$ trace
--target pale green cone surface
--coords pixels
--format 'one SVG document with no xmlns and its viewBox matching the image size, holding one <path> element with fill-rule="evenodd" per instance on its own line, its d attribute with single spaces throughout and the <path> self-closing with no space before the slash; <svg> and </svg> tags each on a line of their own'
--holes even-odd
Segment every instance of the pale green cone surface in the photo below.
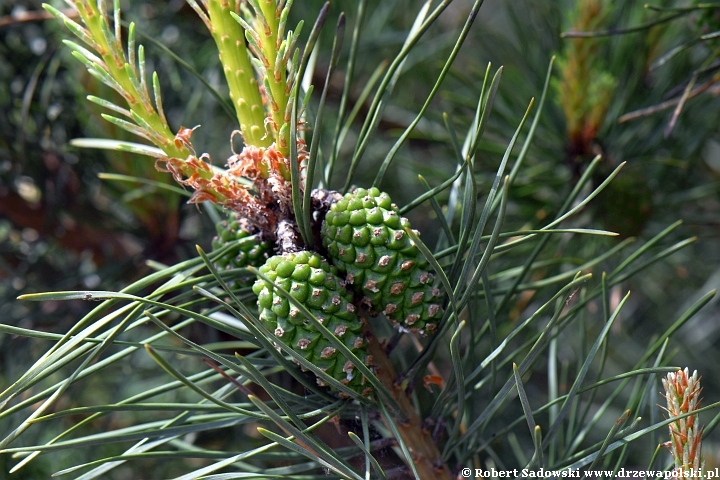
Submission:
<svg viewBox="0 0 720 480">
<path fill-rule="evenodd" d="M 323 369 L 327 374 L 361 394 L 368 396 L 373 392 L 367 381 L 347 358 L 343 357 L 319 331 L 290 302 L 274 289 L 275 284 L 288 292 L 292 297 L 304 306 L 357 357 L 366 364 L 370 363 L 362 328 L 362 323 L 355 313 L 352 295 L 346 291 L 334 268 L 318 254 L 303 251 L 296 253 L 287 253 L 269 258 L 259 271 L 274 282 L 274 284 L 259 278 L 252 288 L 257 297 L 260 319 L 266 328 L 275 335 L 275 339 L 291 348 L 315 365 Z M 325 385 L 319 378 L 318 384 Z"/>
<path fill-rule="evenodd" d="M 259 267 L 265 262 L 272 252 L 272 243 L 262 240 L 256 235 L 252 226 L 247 222 L 237 218 L 236 214 L 232 213 L 229 218 L 216 224 L 217 235 L 212 239 L 212 249 L 217 250 L 231 242 L 248 238 L 256 240 L 250 243 L 242 242 L 232 248 L 225 254 L 214 261 L 216 268 L 220 270 L 246 267 L 250 266 Z M 249 286 L 250 280 L 238 281 L 237 286 Z M 249 273 L 248 280 L 253 276 Z"/>
<path fill-rule="evenodd" d="M 376 188 L 367 189 L 358 188 L 345 195 L 343 199 L 332 205 L 323 222 L 322 233 L 323 243 L 333 264 L 346 276 L 346 283 L 352 284 L 356 293 L 363 295 L 363 301 L 378 311 L 383 311 L 392 322 L 406 328 L 424 333 L 434 331 L 442 315 L 440 292 L 433 285 L 434 276 L 429 270 L 428 263 L 405 230 L 410 227 L 408 220 L 400 216 L 397 208 L 386 193 L 382 193 Z"/>
<path fill-rule="evenodd" d="M 242 268 L 248 266 L 260 266 L 265 262 L 272 250 L 271 242 L 263 241 L 256 237 L 257 241 L 249 246 L 239 246 L 231 250 L 224 256 L 216 259 L 216 265 L 222 268 Z M 254 236 L 253 229 L 247 222 L 239 221 L 236 215 L 233 212 L 228 219 L 217 223 L 216 226 L 217 236 L 213 237 L 212 244 L 213 250 L 217 250 L 230 242 Z"/>
</svg>

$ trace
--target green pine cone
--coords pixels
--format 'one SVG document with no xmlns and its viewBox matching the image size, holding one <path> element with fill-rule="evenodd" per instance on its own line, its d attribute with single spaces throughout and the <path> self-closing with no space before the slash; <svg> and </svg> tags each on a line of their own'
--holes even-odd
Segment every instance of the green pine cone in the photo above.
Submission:
<svg viewBox="0 0 720 480">
<path fill-rule="evenodd" d="M 213 250 L 217 250 L 230 242 L 247 238 L 254 237 L 254 242 L 243 242 L 230 249 L 226 254 L 221 257 L 215 259 L 215 267 L 220 270 L 224 269 L 241 268 L 252 266 L 258 267 L 264 263 L 270 255 L 272 251 L 272 246 L 270 242 L 262 241 L 254 234 L 253 229 L 247 222 L 242 219 L 238 219 L 236 215 L 232 213 L 229 218 L 216 224 L 217 236 L 213 238 L 212 243 Z M 240 282 L 246 286 L 248 282 Z"/>
<path fill-rule="evenodd" d="M 375 188 L 367 190 L 359 188 L 345 195 L 343 199 L 332 204 L 323 222 L 322 231 L 323 243 L 333 264 L 346 276 L 346 280 L 372 309 L 383 312 L 394 324 L 422 333 L 434 331 L 443 314 L 439 290 L 433 287 L 434 276 L 429 270 L 428 262 L 405 231 L 410 226 L 408 220 L 401 216 L 388 195 Z"/>
<path fill-rule="evenodd" d="M 272 257 L 258 270 L 301 303 L 355 355 L 367 365 L 372 362 L 366 350 L 366 342 L 362 329 L 362 323 L 355 313 L 352 295 L 345 290 L 335 268 L 318 254 L 303 251 L 296 253 L 288 253 Z M 342 355 L 289 301 L 273 288 L 272 284 L 259 278 L 252 287 L 257 296 L 260 318 L 266 328 L 275 335 L 276 340 L 290 347 L 331 376 L 364 396 L 371 396 L 372 389 L 364 376 L 355 371 L 355 365 Z M 323 382 L 318 377 L 318 385 L 325 386 Z"/>
</svg>

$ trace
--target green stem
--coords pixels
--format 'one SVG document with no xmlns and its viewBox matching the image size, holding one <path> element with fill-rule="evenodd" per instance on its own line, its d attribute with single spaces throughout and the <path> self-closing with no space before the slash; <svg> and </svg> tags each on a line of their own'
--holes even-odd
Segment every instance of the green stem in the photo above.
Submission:
<svg viewBox="0 0 720 480">
<path fill-rule="evenodd" d="M 132 112 L 154 133 L 152 141 L 170 157 L 184 159 L 192 153 L 183 145 L 178 145 L 174 142 L 175 137 L 165 120 L 159 114 L 151 103 L 147 89 L 142 87 L 146 83 L 138 75 L 138 70 L 135 65 L 129 65 L 119 39 L 114 38 L 106 17 L 93 1 L 76 2 L 76 7 L 94 42 L 93 46 L 104 62 L 110 77 L 115 80 L 122 89 L 121 93 L 127 102 Z"/>
<path fill-rule="evenodd" d="M 290 121 L 284 117 L 289 98 L 289 92 L 287 87 L 286 66 L 281 60 L 278 64 L 277 57 L 282 39 L 278 37 L 279 29 L 280 13 L 277 9 L 276 0 L 257 0 L 262 12 L 257 15 L 255 29 L 261 40 L 260 44 L 264 58 L 262 60 L 267 73 L 266 80 L 266 85 L 269 89 L 268 107 L 274 124 L 274 130 L 277 150 L 286 158 L 289 154 L 289 141 L 287 128 L 282 128 Z"/>
<path fill-rule="evenodd" d="M 231 0 L 210 0 L 207 4 L 211 27 L 210 31 L 216 43 L 226 79 L 229 86 L 230 96 L 235 108 L 242 135 L 246 145 L 251 145 L 259 147 L 268 147 L 272 142 L 272 138 L 265 135 L 265 121 L 266 117 L 260 92 L 250 59 L 242 27 L 232 17 L 229 12 L 234 11 L 235 2 Z"/>
</svg>

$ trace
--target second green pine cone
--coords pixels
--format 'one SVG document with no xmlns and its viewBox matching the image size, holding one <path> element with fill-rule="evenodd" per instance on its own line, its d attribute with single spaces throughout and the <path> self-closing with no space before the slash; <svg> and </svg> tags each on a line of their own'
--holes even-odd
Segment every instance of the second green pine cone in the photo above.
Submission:
<svg viewBox="0 0 720 480">
<path fill-rule="evenodd" d="M 231 213 L 228 219 L 217 223 L 216 226 L 217 236 L 212 239 L 212 251 L 218 250 L 230 242 L 247 239 L 233 247 L 224 255 L 215 259 L 215 266 L 218 270 L 237 269 L 252 266 L 258 267 L 264 264 L 267 259 L 272 253 L 272 243 L 261 240 L 253 233 L 253 228 L 243 219 L 238 220 L 236 213 Z M 230 287 L 234 289 L 250 286 L 254 277 L 251 273 L 244 274 L 236 281 L 230 281 Z"/>
<path fill-rule="evenodd" d="M 363 301 L 377 311 L 383 311 L 392 322 L 405 328 L 422 333 L 434 331 L 443 313 L 441 305 L 440 291 L 432 285 L 434 277 L 425 258 L 405 230 L 410 227 L 408 220 L 400 215 L 397 208 L 386 193 L 382 193 L 376 188 L 367 189 L 358 188 L 345 195 L 343 199 L 332 204 L 323 222 L 322 231 L 323 244 L 332 262 L 346 277 L 346 282 L 352 285 L 356 293 L 363 295 Z"/>
<path fill-rule="evenodd" d="M 362 331 L 362 323 L 355 313 L 351 294 L 346 291 L 334 268 L 318 254 L 303 251 L 296 253 L 287 253 L 269 258 L 259 270 L 266 278 L 260 278 L 253 284 L 253 291 L 258 297 L 259 318 L 270 332 L 274 334 L 276 340 L 288 346 L 332 377 L 364 396 L 371 396 L 373 391 L 365 377 L 356 370 L 354 364 L 340 353 L 321 332 L 313 326 L 291 302 L 276 291 L 275 287 L 281 287 L 303 306 L 356 356 L 368 366 L 372 366 L 372 358 L 367 352 L 367 344 Z M 325 384 L 318 378 L 318 385 Z"/>
</svg>

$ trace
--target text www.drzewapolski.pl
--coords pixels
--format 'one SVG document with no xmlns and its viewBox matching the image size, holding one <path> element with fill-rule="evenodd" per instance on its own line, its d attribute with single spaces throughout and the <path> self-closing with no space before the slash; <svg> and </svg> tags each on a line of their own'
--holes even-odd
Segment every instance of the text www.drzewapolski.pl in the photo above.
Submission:
<svg viewBox="0 0 720 480">
<path fill-rule="evenodd" d="M 702 470 L 690 469 L 683 471 L 674 470 L 664 471 L 638 470 L 621 468 L 617 472 L 612 470 L 595 470 L 565 469 L 561 470 L 533 469 L 522 469 L 498 470 L 494 468 L 486 469 L 477 469 L 465 468 L 460 471 L 461 477 L 481 479 L 504 478 L 542 478 L 546 479 L 555 478 L 580 478 L 584 475 L 590 478 L 627 478 L 650 479 L 660 478 L 667 479 L 677 478 L 720 479 L 720 469 L 708 470 Z"/>
</svg>

